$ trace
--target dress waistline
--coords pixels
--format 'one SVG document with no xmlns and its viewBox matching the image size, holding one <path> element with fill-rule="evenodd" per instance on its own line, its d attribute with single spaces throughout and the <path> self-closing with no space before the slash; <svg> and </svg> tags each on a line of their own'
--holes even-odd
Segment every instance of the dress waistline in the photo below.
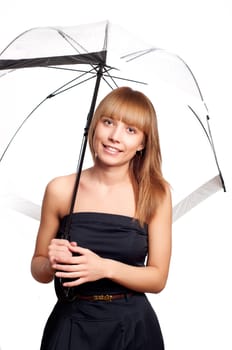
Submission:
<svg viewBox="0 0 232 350">
<path fill-rule="evenodd" d="M 112 294 L 103 294 L 89 295 L 85 295 L 79 294 L 75 295 L 74 299 L 78 300 L 95 301 L 107 301 L 109 302 L 113 300 L 121 299 L 125 298 L 126 300 L 129 296 L 130 297 L 135 293 L 131 293 L 132 292 L 128 293 Z"/>
</svg>

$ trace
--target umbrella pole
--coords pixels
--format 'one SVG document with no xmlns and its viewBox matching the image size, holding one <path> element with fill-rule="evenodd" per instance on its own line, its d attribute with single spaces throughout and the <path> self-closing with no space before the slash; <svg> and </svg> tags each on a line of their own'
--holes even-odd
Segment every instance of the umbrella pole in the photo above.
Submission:
<svg viewBox="0 0 232 350">
<path fill-rule="evenodd" d="M 89 129 L 93 116 L 99 89 L 100 83 L 103 73 L 103 65 L 101 64 L 100 63 L 97 69 L 97 77 L 94 90 L 92 99 L 89 112 L 87 118 L 86 125 L 84 129 L 84 132 L 80 151 L 78 163 L 77 168 L 77 172 L 74 186 L 73 191 L 71 202 L 68 219 L 67 219 L 65 228 L 64 233 L 63 233 L 61 238 L 70 240 L 70 230 L 72 219 L 72 215 L 78 190 L 80 179 L 82 169 L 86 150 L 88 138 L 88 133 Z"/>
<path fill-rule="evenodd" d="M 104 65 L 100 64 L 97 69 L 97 77 L 96 81 L 93 95 L 89 112 L 87 118 L 86 125 L 84 129 L 84 132 L 79 157 L 77 168 L 77 172 L 74 186 L 72 196 L 70 208 L 65 225 L 64 232 L 60 233 L 59 236 L 60 238 L 70 240 L 70 231 L 72 220 L 72 216 L 76 198 L 82 169 L 87 145 L 89 128 L 94 112 L 100 84 L 101 79 L 103 72 L 103 66 Z M 56 278 L 54 279 L 56 293 L 59 298 L 71 301 L 75 298 L 75 292 L 73 288 L 68 287 L 64 287 L 63 284 L 66 281 L 70 281 L 70 279 Z"/>
</svg>

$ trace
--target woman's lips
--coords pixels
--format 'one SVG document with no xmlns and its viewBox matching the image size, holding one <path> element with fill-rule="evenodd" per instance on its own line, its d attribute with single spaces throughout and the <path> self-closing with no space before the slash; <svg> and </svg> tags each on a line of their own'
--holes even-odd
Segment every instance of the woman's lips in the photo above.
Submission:
<svg viewBox="0 0 232 350">
<path fill-rule="evenodd" d="M 112 154 L 116 154 L 121 152 L 121 150 L 115 147 L 108 145 L 103 145 L 106 150 L 110 153 Z"/>
</svg>

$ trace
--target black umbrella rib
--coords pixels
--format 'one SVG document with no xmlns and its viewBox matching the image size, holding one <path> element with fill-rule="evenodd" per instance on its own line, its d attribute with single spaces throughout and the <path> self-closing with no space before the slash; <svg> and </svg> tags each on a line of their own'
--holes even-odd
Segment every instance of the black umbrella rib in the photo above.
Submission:
<svg viewBox="0 0 232 350">
<path fill-rule="evenodd" d="M 114 79 L 121 80 L 129 82 L 136 83 L 144 85 L 148 85 L 148 83 L 132 79 L 120 77 L 118 76 L 114 76 L 110 75 L 110 78 Z"/>
<path fill-rule="evenodd" d="M 148 49 L 136 51 L 126 55 L 122 56 L 121 55 L 121 59 L 127 59 L 126 62 L 129 62 L 138 58 L 147 54 L 156 50 L 159 50 L 156 48 L 150 48 Z"/>
<path fill-rule="evenodd" d="M 48 95 L 47 99 L 48 98 L 50 98 L 56 96 L 73 88 L 77 86 L 82 84 L 83 83 L 93 79 L 94 77 L 95 79 L 95 76 L 91 76 L 91 77 L 85 79 L 77 83 L 66 88 L 62 90 L 59 89 L 52 93 L 53 94 Z M 64 85 L 65 87 L 68 83 Z"/>
<path fill-rule="evenodd" d="M 46 101 L 48 97 L 47 97 L 41 101 L 27 116 L 21 123 L 16 130 L 8 143 L 3 152 L 0 158 L 0 162 L 2 161 L 4 157 L 10 146 L 14 140 L 17 135 L 24 125 L 35 111 Z"/>
<path fill-rule="evenodd" d="M 195 76 L 189 66 L 179 55 L 169 52 L 166 50 L 161 48 L 157 48 L 153 47 L 145 50 L 143 50 L 138 51 L 122 56 L 121 59 L 127 59 L 126 62 L 130 62 L 131 61 L 139 58 L 145 55 L 155 51 L 165 53 L 173 57 L 174 57 L 183 63 L 184 66 L 186 67 L 195 83 L 200 96 L 205 105 L 206 110 L 207 108 L 207 107 L 204 101 L 204 99 L 200 88 L 197 80 Z"/>
<path fill-rule="evenodd" d="M 66 67 L 58 66 L 50 66 L 46 67 L 43 67 L 49 69 L 62 70 L 66 71 L 75 72 L 90 74 L 94 74 L 96 75 L 95 71 L 95 67 L 93 65 L 92 68 L 94 69 L 90 70 L 86 70 Z"/>
<path fill-rule="evenodd" d="M 116 76 L 109 74 L 109 71 L 114 70 L 119 70 L 117 69 L 109 66 L 105 66 L 104 68 L 104 72 L 103 73 L 102 78 L 112 90 L 113 88 L 109 82 L 106 78 L 107 78 L 111 79 L 115 86 L 118 87 L 118 86 L 115 80 L 120 80 L 135 83 L 139 84 L 148 85 L 148 83 L 132 79 Z"/>
<path fill-rule="evenodd" d="M 206 135 L 211 147 L 214 157 L 219 174 L 224 192 L 226 192 L 226 189 L 224 180 L 222 174 L 217 157 L 216 152 L 214 145 L 213 139 L 210 128 L 209 123 L 209 117 L 208 115 L 206 116 L 208 128 L 209 134 L 207 131 L 201 120 L 197 114 L 194 110 L 189 104 L 188 107 L 201 125 Z"/>
<path fill-rule="evenodd" d="M 48 99 L 53 97 L 74 87 L 86 81 L 94 78 L 95 77 L 93 74 L 93 76 L 70 87 L 61 91 L 58 91 L 68 84 L 70 84 L 70 82 L 67 83 L 61 87 L 50 94 L 39 103 L 26 117 L 21 123 L 16 130 L 12 136 L 10 140 L 4 150 L 0 158 L 0 162 L 2 161 L 6 153 L 17 135 L 24 125 L 36 110 Z M 74 81 L 73 79 L 72 81 Z"/>
<path fill-rule="evenodd" d="M 83 46 L 79 43 L 73 38 L 65 32 L 62 30 L 58 28 L 54 28 L 58 33 L 79 55 L 80 53 L 80 52 L 75 45 L 72 44 L 74 43 L 80 47 L 81 49 L 87 53 L 88 53 L 88 50 L 85 49 L 84 46 Z"/>
<path fill-rule="evenodd" d="M 111 89 L 113 89 L 112 85 L 110 83 L 106 78 L 107 78 L 111 79 L 114 84 L 115 88 L 116 87 L 118 86 L 115 80 L 120 80 L 139 84 L 148 85 L 148 83 L 132 79 L 115 76 L 108 73 L 112 70 L 115 70 L 116 68 L 108 66 L 104 66 L 104 71 L 102 77 L 102 78 Z M 96 67 L 93 67 L 91 70 L 87 71 L 88 70 L 71 69 L 66 67 L 62 67 L 48 66 L 50 67 L 45 67 L 51 69 L 65 70 L 78 72 L 83 73 L 83 74 L 67 83 L 60 88 L 55 91 L 57 91 L 66 86 L 72 82 L 80 78 L 86 74 L 92 74 L 94 78 L 96 75 Z M 69 89 L 78 85 L 80 84 L 76 84 L 68 88 Z M 84 82 L 91 79 L 92 78 L 89 78 L 81 82 Z M 54 92 L 52 95 L 56 95 Z M 67 90 L 65 89 L 66 90 L 62 90 L 62 92 Z"/>
<path fill-rule="evenodd" d="M 52 97 L 66 91 L 87 81 L 93 79 L 96 75 L 98 73 L 94 73 L 93 70 L 96 70 L 96 68 L 92 68 L 94 69 L 87 71 L 83 71 L 83 74 L 82 74 L 77 77 L 76 77 L 63 85 L 57 89 L 52 93 L 47 97 Z M 88 74 L 92 74 L 92 76 L 86 79 L 85 79 L 80 82 L 73 85 L 72 86 L 65 89 L 63 89 L 65 87 L 77 80 L 83 78 L 83 77 Z M 56 69 L 63 69 L 61 68 L 53 67 Z M 47 67 L 50 68 L 54 68 L 52 67 Z M 61 90 L 62 88 L 63 90 Z"/>
</svg>

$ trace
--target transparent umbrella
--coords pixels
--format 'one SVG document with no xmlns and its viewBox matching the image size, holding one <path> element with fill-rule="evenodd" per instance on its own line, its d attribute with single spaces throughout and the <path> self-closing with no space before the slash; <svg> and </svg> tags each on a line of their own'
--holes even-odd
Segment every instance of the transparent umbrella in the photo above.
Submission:
<svg viewBox="0 0 232 350">
<path fill-rule="evenodd" d="M 226 190 L 218 162 L 209 123 L 209 112 L 196 78 L 187 63 L 176 54 L 149 44 L 118 26 L 107 21 L 72 27 L 50 27 L 32 28 L 17 36 L 0 54 L 0 88 L 2 99 L 1 105 L 0 172 L 3 200 L 18 211 L 39 220 L 41 195 L 45 185 L 53 176 L 75 170 L 77 174 L 77 178 L 70 210 L 72 212 L 81 169 L 91 161 L 88 150 L 87 141 L 88 130 L 97 101 L 114 88 L 127 85 L 144 92 L 152 101 L 156 109 L 158 118 L 163 158 L 163 172 L 173 188 L 173 222 L 210 195 L 221 189 Z"/>
</svg>

